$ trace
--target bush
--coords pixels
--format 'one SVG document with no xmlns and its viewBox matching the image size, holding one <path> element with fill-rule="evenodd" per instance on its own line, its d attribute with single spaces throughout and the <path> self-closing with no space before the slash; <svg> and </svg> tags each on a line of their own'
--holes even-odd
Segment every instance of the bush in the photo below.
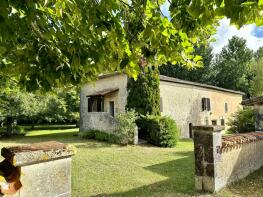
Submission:
<svg viewBox="0 0 263 197">
<path fill-rule="evenodd" d="M 148 137 L 147 138 L 148 142 L 161 147 L 175 147 L 179 139 L 179 130 L 175 122 L 172 118 L 166 116 L 162 117 L 158 116 L 147 116 L 146 121 L 145 127 L 147 128 Z"/>
<path fill-rule="evenodd" d="M 117 115 L 116 119 L 117 123 L 117 128 L 115 132 L 115 133 L 119 138 L 121 144 L 131 144 L 134 142 L 135 132 L 137 126 L 135 120 L 136 122 L 137 116 L 137 112 L 136 114 L 135 110 L 130 110 L 125 113 L 121 113 Z"/>
<path fill-rule="evenodd" d="M 120 144 L 120 142 L 119 137 L 114 134 L 101 131 L 93 130 L 91 130 L 86 132 L 82 132 L 78 135 L 82 138 L 85 139 L 94 139 L 100 141 L 106 141 L 110 143 L 116 144 Z"/>
<path fill-rule="evenodd" d="M 238 111 L 231 117 L 233 118 L 229 119 L 228 125 L 230 128 L 228 129 L 229 133 L 241 133 L 255 131 L 255 119 L 254 112 L 253 108 L 249 107 L 248 107 Z"/>
<path fill-rule="evenodd" d="M 110 134 L 109 133 L 98 131 L 99 132 L 95 132 L 95 140 L 102 141 L 109 141 L 110 136 L 109 138 Z"/>
<path fill-rule="evenodd" d="M 25 129 L 26 128 L 17 125 L 13 127 L 13 134 L 18 135 L 25 135 L 26 134 Z"/>
<path fill-rule="evenodd" d="M 21 126 L 16 125 L 12 127 L 12 132 L 10 133 L 6 131 L 6 128 L 1 127 L 0 130 L 0 136 L 6 136 L 4 137 L 14 136 L 12 135 L 16 136 L 18 135 L 19 136 L 24 136 L 26 133 L 25 128 Z"/>
<path fill-rule="evenodd" d="M 79 133 L 79 137 L 83 138 L 84 139 L 95 139 L 95 132 L 96 132 L 98 131 L 91 130 L 86 132 L 81 132 Z"/>
</svg>

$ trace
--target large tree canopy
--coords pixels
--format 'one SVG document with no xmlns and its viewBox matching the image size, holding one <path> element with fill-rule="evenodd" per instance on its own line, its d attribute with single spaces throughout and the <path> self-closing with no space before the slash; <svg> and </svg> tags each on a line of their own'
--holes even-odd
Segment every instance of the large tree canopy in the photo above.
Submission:
<svg viewBox="0 0 263 197">
<path fill-rule="evenodd" d="M 244 0 L 240 1 L 232 0 L 169 0 L 170 17 L 164 16 L 160 8 L 166 0 L 24 0 L 18 1 L 12 0 L 0 1 L 0 71 L 6 75 L 15 75 L 20 83 L 30 89 L 36 89 L 41 86 L 46 89 L 66 83 L 78 84 L 83 80 L 91 80 L 95 78 L 101 73 L 123 70 L 135 78 L 139 70 L 139 61 L 152 65 L 160 65 L 169 62 L 182 64 L 191 67 L 201 64 L 201 57 L 193 54 L 194 46 L 206 41 L 214 31 L 214 24 L 224 16 L 230 18 L 232 23 L 240 27 L 244 24 L 256 22 L 257 26 L 263 23 L 262 13 L 263 0 Z"/>
<path fill-rule="evenodd" d="M 228 43 L 216 57 L 213 70 L 214 74 L 212 79 L 212 83 L 217 86 L 226 88 L 236 90 L 242 91 L 249 94 L 250 83 L 252 76 L 249 67 L 250 62 L 253 56 L 253 52 L 246 46 L 246 40 L 235 36 L 233 36 Z"/>
</svg>

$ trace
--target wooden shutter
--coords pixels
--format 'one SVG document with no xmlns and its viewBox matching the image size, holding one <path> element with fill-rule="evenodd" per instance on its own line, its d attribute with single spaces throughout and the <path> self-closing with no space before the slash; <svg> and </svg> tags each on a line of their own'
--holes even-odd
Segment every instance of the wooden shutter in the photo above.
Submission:
<svg viewBox="0 0 263 197">
<path fill-rule="evenodd" d="M 210 99 L 208 97 L 207 99 L 207 111 L 210 111 L 211 109 Z"/>
</svg>

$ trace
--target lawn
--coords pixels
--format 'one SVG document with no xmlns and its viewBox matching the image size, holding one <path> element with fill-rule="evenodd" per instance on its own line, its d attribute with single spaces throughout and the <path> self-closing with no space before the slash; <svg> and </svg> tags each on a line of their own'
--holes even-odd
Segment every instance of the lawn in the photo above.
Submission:
<svg viewBox="0 0 263 197">
<path fill-rule="evenodd" d="M 77 154 L 73 157 L 72 176 L 72 197 L 99 196 L 191 196 L 195 195 L 194 188 L 194 165 L 193 144 L 191 140 L 184 140 L 180 142 L 176 148 L 159 148 L 148 145 L 130 146 L 125 147 L 89 140 L 83 140 L 73 135 L 77 133 L 77 129 L 66 129 L 62 130 L 43 130 L 31 131 L 24 137 L 17 137 L 0 140 L 0 147 L 21 144 L 54 140 L 66 143 L 73 144 L 77 149 Z M 225 189 L 215 196 L 248 196 L 253 190 L 253 196 L 259 196 L 263 194 L 263 168 L 247 178 Z"/>
</svg>

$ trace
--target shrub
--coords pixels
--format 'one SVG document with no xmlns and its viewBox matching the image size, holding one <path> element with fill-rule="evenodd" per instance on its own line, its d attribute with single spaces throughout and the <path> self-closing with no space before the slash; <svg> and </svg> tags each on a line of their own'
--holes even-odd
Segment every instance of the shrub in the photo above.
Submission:
<svg viewBox="0 0 263 197">
<path fill-rule="evenodd" d="M 84 132 L 80 132 L 79 135 L 81 138 L 88 139 L 95 139 L 95 132 L 96 132 L 98 131 L 91 130 L 90 131 Z"/>
<path fill-rule="evenodd" d="M 153 144 L 162 147 L 175 147 L 179 139 L 179 130 L 175 122 L 172 118 L 166 116 L 162 117 L 158 116 L 147 116 L 147 120 L 145 125 L 147 128 L 148 137 L 148 141 Z"/>
<path fill-rule="evenodd" d="M 227 130 L 231 133 L 241 133 L 255 131 L 255 119 L 254 112 L 253 108 L 249 107 L 247 107 L 242 110 L 242 109 L 238 111 L 229 119 L 228 126 L 231 127 Z"/>
<path fill-rule="evenodd" d="M 105 132 L 99 131 L 97 132 L 95 132 L 95 139 L 99 141 L 109 141 L 109 137 L 110 139 L 109 135 L 111 134 Z"/>
<path fill-rule="evenodd" d="M 26 134 L 25 129 L 26 128 L 17 125 L 13 127 L 13 134 L 18 135 L 25 135 Z"/>
<path fill-rule="evenodd" d="M 79 133 L 79 137 L 83 138 L 84 139 L 95 139 L 99 141 L 106 141 L 110 143 L 116 144 L 120 144 L 120 142 L 119 137 L 112 133 L 109 133 L 101 131 L 93 130 L 89 130 L 91 131 L 83 132 Z"/>
<path fill-rule="evenodd" d="M 125 113 L 119 113 L 116 118 L 117 124 L 117 128 L 115 132 L 119 139 L 121 144 L 126 144 L 133 143 L 134 141 L 135 130 L 137 126 L 135 120 L 136 122 L 137 116 L 137 112 L 136 114 L 135 110 L 130 110 Z"/>
</svg>

